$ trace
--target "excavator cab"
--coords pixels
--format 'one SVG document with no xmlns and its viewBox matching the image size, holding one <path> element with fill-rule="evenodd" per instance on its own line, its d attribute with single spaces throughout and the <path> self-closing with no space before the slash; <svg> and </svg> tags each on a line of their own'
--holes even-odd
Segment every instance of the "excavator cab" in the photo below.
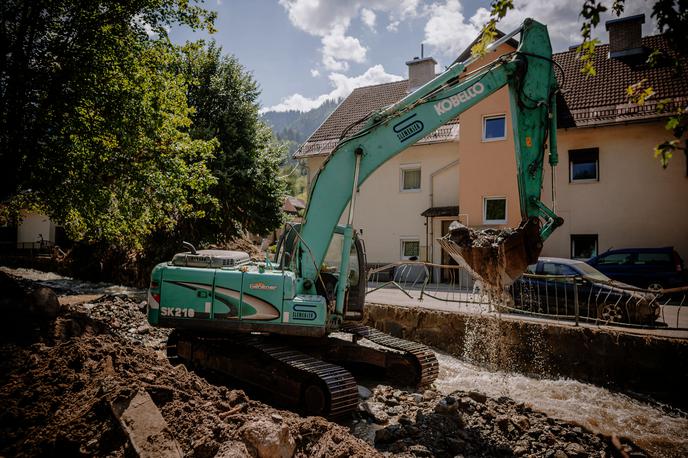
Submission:
<svg viewBox="0 0 688 458">
<path fill-rule="evenodd" d="M 351 246 L 349 261 L 349 270 L 347 274 L 347 281 L 348 287 L 345 302 L 344 312 L 346 321 L 362 321 L 367 283 L 367 277 L 365 247 L 363 240 L 354 232 L 353 242 Z M 344 226 L 337 226 L 333 234 L 327 251 L 319 270 L 319 274 L 316 283 L 316 290 L 318 294 L 324 297 L 333 310 L 336 297 L 336 286 L 341 277 L 340 268 L 343 246 Z M 277 245 L 275 262 L 282 268 L 293 270 L 297 267 L 292 261 L 294 257 L 293 251 L 298 237 L 297 233 L 300 229 L 300 224 L 289 225 L 279 240 Z"/>
</svg>

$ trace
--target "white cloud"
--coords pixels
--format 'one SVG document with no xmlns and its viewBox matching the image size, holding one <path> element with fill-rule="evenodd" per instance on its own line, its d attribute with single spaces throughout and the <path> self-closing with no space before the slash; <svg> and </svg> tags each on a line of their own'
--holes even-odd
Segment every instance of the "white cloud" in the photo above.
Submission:
<svg viewBox="0 0 688 458">
<path fill-rule="evenodd" d="M 472 20 L 466 20 L 463 14 L 463 7 L 459 0 L 447 0 L 443 3 L 435 3 L 429 6 L 427 10 L 429 17 L 428 21 L 425 26 L 425 35 L 424 42 L 432 47 L 433 52 L 441 54 L 449 57 L 457 55 L 465 49 L 476 37 L 480 31 L 480 25 Z"/>
<path fill-rule="evenodd" d="M 320 76 L 320 74 L 319 70 L 315 69 L 311 69 L 310 72 L 312 77 L 316 77 Z"/>
<path fill-rule="evenodd" d="M 365 61 L 367 50 L 357 38 L 349 35 L 348 30 L 353 19 L 360 16 L 362 22 L 373 30 L 377 19 L 377 13 L 382 13 L 388 16 L 390 22 L 398 25 L 399 21 L 418 16 L 419 0 L 280 0 L 279 2 L 286 10 L 291 23 L 299 29 L 312 35 L 320 37 L 322 42 L 321 52 L 323 65 L 330 71 L 346 71 L 349 67 L 348 61 L 360 63 Z"/>
<path fill-rule="evenodd" d="M 372 85 L 402 80 L 403 78 L 397 75 L 386 73 L 382 65 L 375 65 L 359 76 L 349 77 L 340 73 L 331 73 L 329 76 L 330 82 L 333 87 L 331 92 L 312 98 L 306 97 L 300 94 L 294 94 L 283 99 L 279 104 L 269 107 L 263 108 L 260 112 L 273 111 L 287 111 L 292 110 L 307 111 L 318 107 L 327 100 L 336 100 L 348 96 L 355 88 Z"/>
<path fill-rule="evenodd" d="M 345 70 L 348 66 L 345 61 L 352 61 L 358 63 L 364 62 L 366 57 L 367 49 L 361 45 L 359 40 L 353 37 L 344 35 L 344 30 L 340 27 L 335 27 L 330 33 L 322 38 L 322 45 L 323 63 L 328 70 Z"/>
<path fill-rule="evenodd" d="M 429 18 L 425 28 L 425 43 L 431 46 L 434 53 L 453 59 L 469 45 L 478 35 L 482 27 L 489 18 L 489 11 L 482 6 L 469 18 L 465 17 L 460 0 L 445 0 L 431 5 L 424 10 Z M 580 32 L 581 22 L 579 18 L 581 3 L 569 0 L 515 0 L 513 9 L 498 23 L 498 28 L 504 32 L 508 32 L 518 27 L 528 17 L 533 18 L 547 25 L 555 52 L 565 50 L 570 46 L 581 42 Z M 651 3 L 644 0 L 626 0 L 624 16 L 642 13 L 646 13 L 645 33 L 650 33 L 653 29 L 651 18 Z M 608 12 L 602 15 L 600 23 L 594 31 L 593 36 L 606 43 L 607 37 L 604 22 L 615 17 Z"/>
<path fill-rule="evenodd" d="M 390 32 L 396 32 L 398 31 L 398 27 L 400 23 L 400 21 L 392 21 L 387 25 L 386 30 Z"/>
<path fill-rule="evenodd" d="M 364 24 L 369 28 L 374 31 L 376 22 L 376 16 L 375 12 L 367 8 L 362 8 L 361 13 L 361 19 Z"/>
</svg>

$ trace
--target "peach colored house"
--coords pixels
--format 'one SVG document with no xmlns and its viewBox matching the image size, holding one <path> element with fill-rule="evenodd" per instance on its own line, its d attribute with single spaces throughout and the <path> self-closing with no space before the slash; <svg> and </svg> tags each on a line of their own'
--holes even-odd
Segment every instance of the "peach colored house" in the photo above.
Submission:
<svg viewBox="0 0 688 458">
<path fill-rule="evenodd" d="M 565 91 L 559 98 L 558 129 L 559 166 L 555 169 L 556 210 L 566 221 L 545 244 L 543 255 L 566 257 L 587 257 L 610 248 L 672 246 L 688 261 L 688 169 L 685 155 L 677 154 L 667 169 L 662 169 L 652 153 L 654 146 L 669 138 L 664 126 L 665 118 L 658 114 L 652 101 L 642 108 L 627 104 L 626 86 L 646 78 L 656 91 L 655 99 L 670 98 L 677 107 L 688 103 L 688 79 L 677 78 L 670 68 L 649 68 L 643 63 L 649 49 L 667 49 L 662 36 L 640 37 L 641 16 L 607 22 L 612 44 L 598 46 L 596 56 L 597 78 L 586 78 L 580 73 L 574 50 L 556 54 L 554 58 L 564 71 L 556 73 Z M 437 263 L 450 262 L 435 240 L 446 232 L 453 219 L 477 228 L 516 226 L 520 220 L 512 130 L 507 89 L 503 88 L 461 115 L 459 119 L 427 137 L 378 169 L 361 188 L 356 208 L 355 225 L 365 238 L 369 264 L 379 264 L 413 257 Z M 435 60 L 428 58 L 409 61 L 409 80 L 356 89 L 300 148 L 295 155 L 306 162 L 311 179 L 334 147 L 345 127 L 368 113 L 401 99 L 409 89 L 432 77 Z M 542 201 L 552 206 L 552 172 L 546 167 Z M 499 55 L 515 50 L 516 42 L 509 42 L 474 65 L 480 66 Z M 468 50 L 456 60 L 466 60 Z M 685 75 L 688 64 L 684 61 L 682 65 Z"/>
</svg>

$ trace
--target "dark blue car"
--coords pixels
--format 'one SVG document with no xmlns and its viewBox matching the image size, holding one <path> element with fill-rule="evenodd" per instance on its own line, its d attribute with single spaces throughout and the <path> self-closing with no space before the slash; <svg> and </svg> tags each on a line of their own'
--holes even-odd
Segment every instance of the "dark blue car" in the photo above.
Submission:
<svg viewBox="0 0 688 458">
<path fill-rule="evenodd" d="M 653 294 L 635 291 L 633 287 L 614 281 L 582 261 L 561 258 L 541 257 L 536 264 L 529 266 L 528 271 L 513 284 L 512 289 L 515 310 L 540 314 L 572 318 L 576 316 L 576 298 L 578 307 L 578 316 L 583 319 L 636 324 L 652 324 L 658 318 L 659 308 L 655 302 Z M 574 294 L 574 277 L 579 278 L 575 286 L 577 290 Z"/>
<path fill-rule="evenodd" d="M 664 288 L 673 288 L 683 286 L 688 286 L 688 273 L 684 268 L 683 261 L 673 247 L 664 247 L 660 248 L 635 248 L 610 250 L 590 259 L 586 262 L 610 278 L 636 287 L 657 290 Z"/>
</svg>

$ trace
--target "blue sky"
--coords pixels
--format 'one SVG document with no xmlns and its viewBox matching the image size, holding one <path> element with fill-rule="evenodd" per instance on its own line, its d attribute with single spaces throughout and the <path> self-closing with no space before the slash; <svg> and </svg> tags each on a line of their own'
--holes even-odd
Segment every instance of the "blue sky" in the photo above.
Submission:
<svg viewBox="0 0 688 458">
<path fill-rule="evenodd" d="M 406 61 L 420 54 L 420 44 L 425 43 L 425 55 L 434 57 L 438 62 L 438 72 L 451 62 L 475 37 L 486 20 L 489 2 L 478 0 L 251 0 L 207 0 L 203 7 L 217 11 L 216 33 L 211 36 L 223 47 L 224 52 L 233 54 L 258 82 L 262 91 L 260 101 L 263 108 L 279 110 L 293 109 L 306 110 L 316 107 L 327 98 L 346 97 L 355 87 L 392 81 L 407 77 Z M 583 0 L 515 0 L 516 7 L 499 26 L 504 32 L 513 29 L 526 17 L 533 17 L 548 25 L 555 50 L 560 52 L 580 40 L 578 13 Z M 626 15 L 646 13 L 645 33 L 651 33 L 650 3 L 645 0 L 626 0 Z M 183 29 L 172 29 L 171 36 L 176 42 L 209 37 L 204 34 L 193 34 Z M 607 41 L 603 23 L 595 33 L 603 41 Z"/>
</svg>

